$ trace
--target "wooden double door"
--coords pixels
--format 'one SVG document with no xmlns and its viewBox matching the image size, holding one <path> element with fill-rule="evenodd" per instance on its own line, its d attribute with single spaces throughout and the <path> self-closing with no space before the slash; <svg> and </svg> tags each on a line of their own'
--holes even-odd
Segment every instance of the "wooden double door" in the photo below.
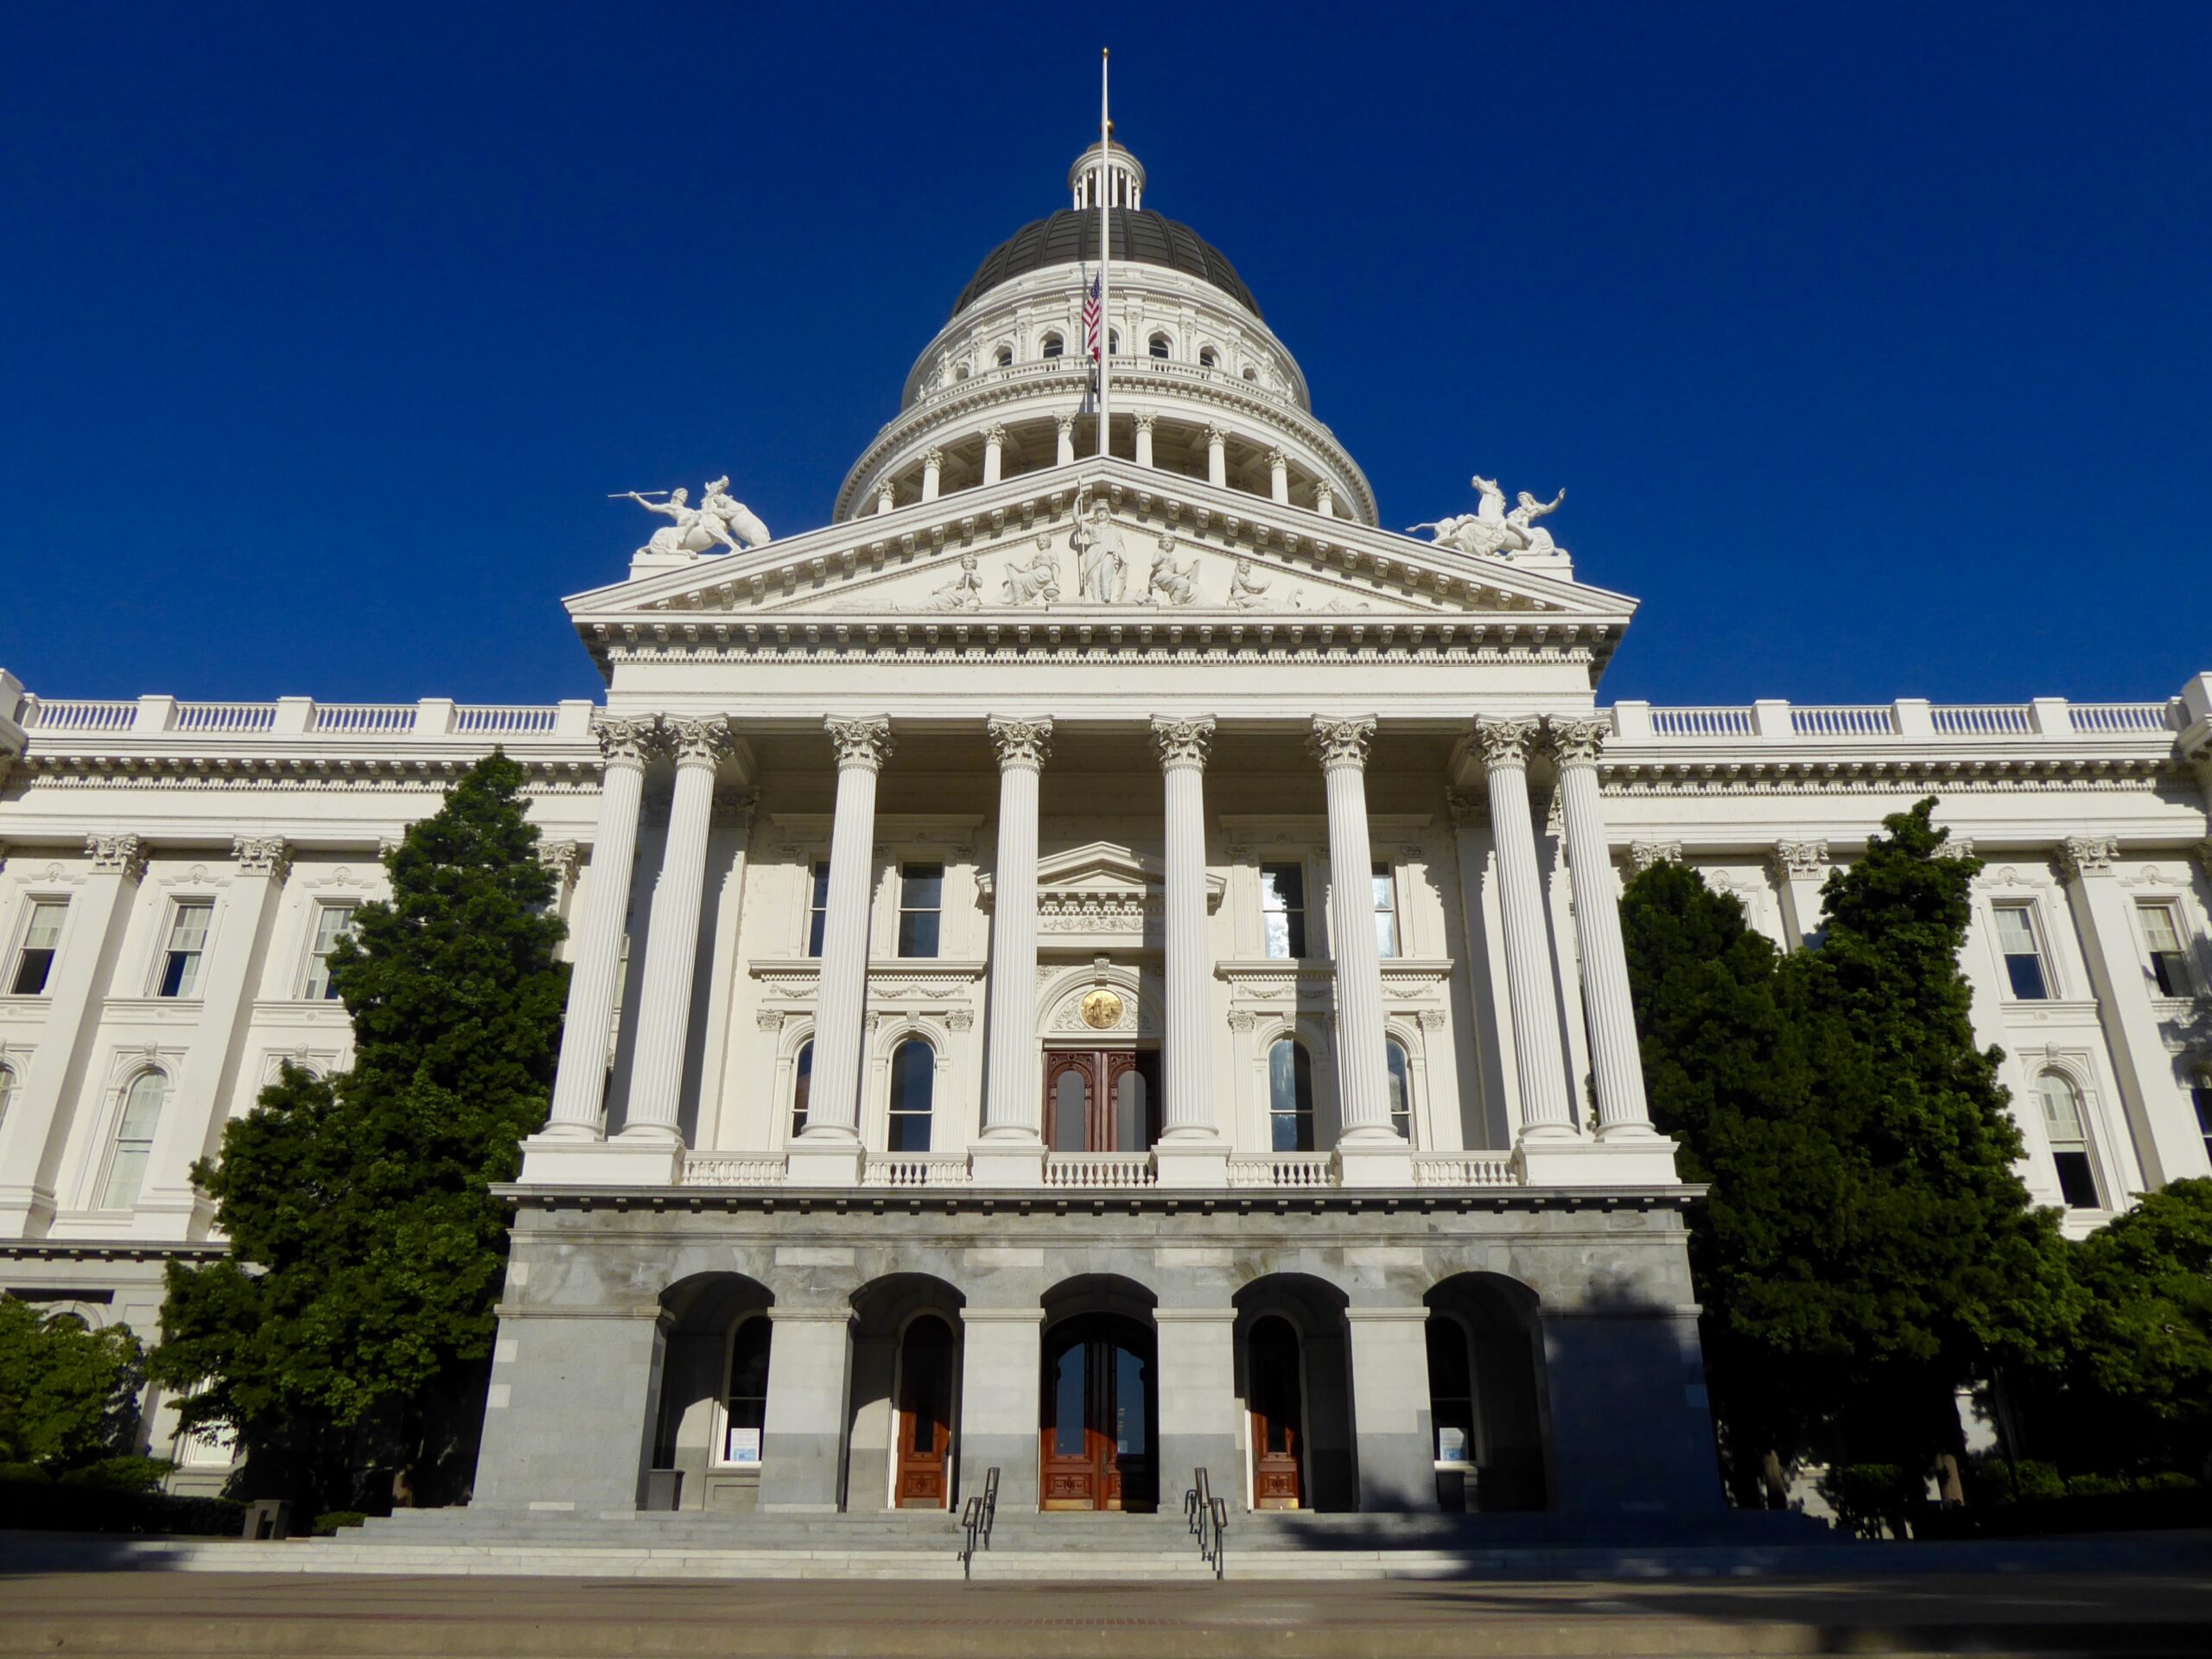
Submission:
<svg viewBox="0 0 2212 1659">
<path fill-rule="evenodd" d="M 1303 1389 L 1300 1337 L 1287 1321 L 1277 1314 L 1262 1317 L 1252 1327 L 1247 1343 L 1247 1386 L 1254 1478 L 1253 1505 L 1256 1510 L 1293 1510 L 1305 1507 Z"/>
<path fill-rule="evenodd" d="M 1111 1314 L 1079 1315 L 1054 1326 L 1045 1341 L 1040 1444 L 1040 1506 L 1046 1510 L 1154 1510 L 1158 1502 L 1155 1347 L 1153 1332 L 1132 1319 Z"/>
<path fill-rule="evenodd" d="M 950 1505 L 955 1383 L 954 1341 L 950 1327 L 939 1317 L 925 1313 L 910 1322 L 900 1342 L 896 1392 L 897 1414 L 893 1503 L 899 1509 L 947 1509 Z"/>
<path fill-rule="evenodd" d="M 1158 1141 L 1160 1127 L 1160 1057 L 1155 1049 L 1114 1048 L 1049 1051 L 1045 1064 L 1045 1109 L 1048 1146 L 1054 1152 L 1146 1152 Z"/>
</svg>

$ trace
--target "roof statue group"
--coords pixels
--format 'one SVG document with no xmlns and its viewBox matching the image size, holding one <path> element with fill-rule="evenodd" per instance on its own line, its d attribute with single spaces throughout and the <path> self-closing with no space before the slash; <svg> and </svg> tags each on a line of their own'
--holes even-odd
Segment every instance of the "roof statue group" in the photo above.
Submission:
<svg viewBox="0 0 2212 1659">
<path fill-rule="evenodd" d="M 1560 552 L 1549 532 L 1534 521 L 1556 511 L 1566 497 L 1562 488 L 1550 503 L 1541 502 L 1528 491 L 1518 492 L 1516 506 L 1508 510 L 1499 481 L 1477 475 L 1471 481 L 1482 498 L 1474 513 L 1448 517 L 1441 521 L 1409 526 L 1407 532 L 1432 530 L 1435 544 L 1448 545 L 1469 556 L 1510 559 L 1517 555 L 1542 556 Z"/>
<path fill-rule="evenodd" d="M 636 551 L 640 556 L 702 555 L 720 548 L 732 553 L 762 545 L 771 539 L 766 525 L 745 505 L 728 494 L 728 474 L 705 485 L 699 506 L 688 505 L 688 491 L 681 486 L 669 492 L 619 493 L 608 498 L 633 499 L 648 511 L 667 516 L 675 522 L 655 531 L 646 544 Z M 649 495 L 667 495 L 666 501 L 651 500 Z"/>
</svg>

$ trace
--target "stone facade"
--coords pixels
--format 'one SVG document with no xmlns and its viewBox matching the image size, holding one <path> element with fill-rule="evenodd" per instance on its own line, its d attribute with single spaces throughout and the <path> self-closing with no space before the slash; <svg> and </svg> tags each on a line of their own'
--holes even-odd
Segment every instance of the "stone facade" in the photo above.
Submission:
<svg viewBox="0 0 2212 1659">
<path fill-rule="evenodd" d="M 476 1501 L 544 1510 L 947 1506 L 997 1467 L 1006 1503 L 1172 1503 L 1198 1465 L 1243 1503 L 1348 1510 L 1448 1506 L 1647 1511 L 1718 1504 L 1672 1145 L 1648 1121 L 1616 906 L 1619 881 L 1660 858 L 1689 861 L 1785 947 L 1818 931 L 1822 880 L 1921 796 L 1986 861 L 1967 957 L 1979 1038 L 2005 1048 L 2031 1191 L 2087 1230 L 2153 1186 L 2212 1169 L 2207 806 L 2212 676 L 2147 703 L 1681 709 L 1595 701 L 1634 604 L 1584 582 L 1548 535 L 1475 513 L 1430 542 L 1381 530 L 1364 477 L 1321 424 L 1289 353 L 1205 259 L 1116 268 L 1112 429 L 1102 454 L 1078 352 L 1080 270 L 993 257 L 1009 274 L 973 295 L 928 348 L 823 529 L 702 557 L 665 534 L 569 610 L 607 683 L 605 703 L 538 708 L 48 701 L 0 687 L 0 1287 L 148 1328 L 164 1261 L 220 1247 L 186 1173 L 285 1059 L 342 1066 L 351 1034 L 318 969 L 346 908 L 385 892 L 378 855 L 495 743 L 520 760 L 570 934 L 572 995 L 549 1124 L 527 1143 Z M 227 1451 L 190 1447 L 185 1484 L 219 1483 Z"/>
</svg>

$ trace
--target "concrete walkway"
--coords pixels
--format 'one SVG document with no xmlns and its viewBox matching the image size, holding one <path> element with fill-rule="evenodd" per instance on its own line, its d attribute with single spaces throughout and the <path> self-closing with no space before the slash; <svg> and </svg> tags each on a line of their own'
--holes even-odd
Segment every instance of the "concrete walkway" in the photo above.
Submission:
<svg viewBox="0 0 2212 1659">
<path fill-rule="evenodd" d="M 134 1659 L 453 1656 L 861 1656 L 880 1659 L 1112 1658 L 1491 1659 L 1834 1654 L 2203 1655 L 2212 1651 L 2212 1591 L 2199 1574 L 2164 1573 L 1610 1583 L 1025 1586 L 891 1583 L 766 1585 L 390 1577 L 112 1573 L 0 1577 L 0 1654 L 131 1655 Z"/>
</svg>

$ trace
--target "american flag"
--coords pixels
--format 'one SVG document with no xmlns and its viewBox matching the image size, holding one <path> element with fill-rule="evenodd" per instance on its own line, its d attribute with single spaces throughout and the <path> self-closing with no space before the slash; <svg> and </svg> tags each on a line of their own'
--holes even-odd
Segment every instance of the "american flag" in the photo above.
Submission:
<svg viewBox="0 0 2212 1659">
<path fill-rule="evenodd" d="M 1086 296 L 1083 314 L 1085 348 L 1087 353 L 1095 362 L 1099 357 L 1103 315 L 1102 309 L 1102 277 L 1095 277 Z"/>
</svg>

